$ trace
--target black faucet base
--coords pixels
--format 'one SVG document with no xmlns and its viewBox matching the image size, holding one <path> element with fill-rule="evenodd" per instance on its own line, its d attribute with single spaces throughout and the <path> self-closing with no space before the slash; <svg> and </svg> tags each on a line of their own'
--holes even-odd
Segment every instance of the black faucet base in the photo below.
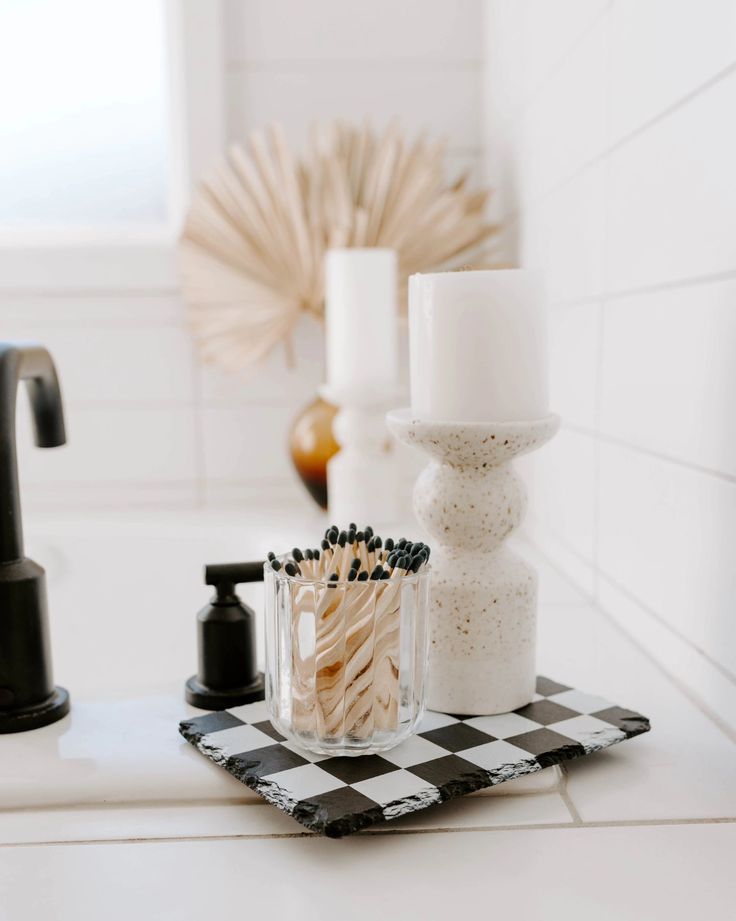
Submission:
<svg viewBox="0 0 736 921">
<path fill-rule="evenodd" d="M 0 708 L 0 734 L 16 733 L 40 728 L 51 724 L 61 719 L 69 713 L 70 707 L 70 697 L 68 691 L 61 687 L 56 687 L 48 699 L 39 704 L 20 709 L 3 712 Z"/>
<path fill-rule="evenodd" d="M 265 686 L 263 673 L 259 673 L 254 681 L 248 687 L 230 689 L 223 691 L 218 691 L 207 687 L 199 682 L 195 674 L 185 682 L 185 696 L 188 703 L 192 706 L 205 710 L 219 711 L 265 699 Z"/>
</svg>

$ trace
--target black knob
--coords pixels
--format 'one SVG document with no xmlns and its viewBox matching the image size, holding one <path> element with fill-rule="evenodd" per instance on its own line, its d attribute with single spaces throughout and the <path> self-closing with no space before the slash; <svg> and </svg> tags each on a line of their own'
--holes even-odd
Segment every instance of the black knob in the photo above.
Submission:
<svg viewBox="0 0 736 921">
<path fill-rule="evenodd" d="M 186 682 L 185 691 L 187 702 L 196 707 L 209 710 L 220 710 L 264 699 L 264 675 L 257 671 L 255 648 L 255 615 L 251 608 L 244 604 L 234 589 L 238 583 L 263 581 L 263 561 L 246 563 L 214 564 L 205 567 L 204 582 L 215 587 L 215 597 L 197 614 L 198 636 L 198 673 Z"/>
</svg>

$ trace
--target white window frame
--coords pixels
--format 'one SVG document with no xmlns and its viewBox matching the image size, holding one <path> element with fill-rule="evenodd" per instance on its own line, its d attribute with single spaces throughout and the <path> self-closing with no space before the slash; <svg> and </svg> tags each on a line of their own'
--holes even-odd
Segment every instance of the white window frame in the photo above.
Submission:
<svg viewBox="0 0 736 921">
<path fill-rule="evenodd" d="M 42 294 L 48 291 L 169 291 L 178 289 L 176 243 L 195 183 L 224 150 L 226 137 L 223 0 L 165 0 L 169 99 L 168 134 L 170 153 L 167 223 L 151 229 L 105 227 L 10 230 L 0 232 L 0 293 Z"/>
</svg>

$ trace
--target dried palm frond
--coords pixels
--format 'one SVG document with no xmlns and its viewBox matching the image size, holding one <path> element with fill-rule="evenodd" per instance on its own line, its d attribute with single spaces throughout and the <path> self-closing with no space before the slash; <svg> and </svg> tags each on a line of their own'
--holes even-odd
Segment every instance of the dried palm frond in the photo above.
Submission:
<svg viewBox="0 0 736 921">
<path fill-rule="evenodd" d="M 247 146 L 231 145 L 226 161 L 203 182 L 189 214 L 181 238 L 183 288 L 192 327 L 204 358 L 236 371 L 261 360 L 281 341 L 289 342 L 290 334 L 302 312 L 321 317 L 324 311 L 324 254 L 330 247 L 391 247 L 398 252 L 400 292 L 404 301 L 407 275 L 449 266 L 486 241 L 498 229 L 485 221 L 484 212 L 489 193 L 469 190 L 466 176 L 448 185 L 444 179 L 443 145 L 421 137 L 409 145 L 394 125 L 379 135 L 369 128 L 335 122 L 313 128 L 305 155 L 297 160 L 291 153 L 279 125 L 250 135 Z"/>
</svg>

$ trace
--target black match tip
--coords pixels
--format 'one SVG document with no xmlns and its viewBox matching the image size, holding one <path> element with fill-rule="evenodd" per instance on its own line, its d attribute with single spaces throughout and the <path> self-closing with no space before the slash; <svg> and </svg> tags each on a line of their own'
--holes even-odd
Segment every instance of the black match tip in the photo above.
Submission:
<svg viewBox="0 0 736 921">
<path fill-rule="evenodd" d="M 306 560 L 311 561 L 313 558 L 313 552 L 311 549 L 307 548 L 304 552 L 304 557 L 305 555 Z"/>
<path fill-rule="evenodd" d="M 407 539 L 402 537 L 403 538 L 400 538 L 396 545 L 396 549 L 403 550 L 407 543 Z"/>
<path fill-rule="evenodd" d="M 380 578 L 382 580 L 386 580 L 390 578 L 390 575 L 388 571 L 384 570 L 381 575 Z"/>
<path fill-rule="evenodd" d="M 365 526 L 364 530 L 366 537 L 367 538 L 368 538 L 372 537 L 374 533 L 374 529 L 370 526 Z"/>
<path fill-rule="evenodd" d="M 315 560 L 319 560 L 320 558 L 320 550 L 316 547 L 312 552 L 314 561 Z"/>
<path fill-rule="evenodd" d="M 381 565 L 377 564 L 369 577 L 373 580 L 380 579 L 383 569 Z"/>
<path fill-rule="evenodd" d="M 355 581 L 357 577 L 357 572 L 355 569 L 351 569 L 348 574 L 347 579 L 350 582 Z"/>
<path fill-rule="evenodd" d="M 384 544 L 385 549 L 389 552 L 393 551 L 394 547 L 394 542 L 392 538 L 387 538 Z"/>
<path fill-rule="evenodd" d="M 269 552 L 267 555 L 267 559 L 271 562 L 275 559 L 275 553 L 273 552 Z"/>
<path fill-rule="evenodd" d="M 281 568 L 281 563 L 278 559 L 275 559 L 271 560 L 271 566 L 274 571 L 278 572 Z"/>
<path fill-rule="evenodd" d="M 357 527 L 356 523 L 352 522 L 350 522 L 348 526 L 348 529 L 351 530 L 356 530 L 357 532 Z"/>
<path fill-rule="evenodd" d="M 347 541 L 347 534 L 345 531 L 341 531 L 338 536 L 338 543 L 340 547 L 344 547 Z"/>
<path fill-rule="evenodd" d="M 411 564 L 411 571 L 414 573 L 418 572 L 418 571 L 424 563 L 425 561 L 423 556 L 419 556 L 414 558 Z"/>
<path fill-rule="evenodd" d="M 338 581 L 339 576 L 337 572 L 335 572 L 330 575 L 329 580 L 334 582 Z"/>
<path fill-rule="evenodd" d="M 368 580 L 368 572 L 364 570 L 359 573 L 358 578 L 357 576 L 358 580 L 359 581 L 363 582 Z"/>
<path fill-rule="evenodd" d="M 367 550 L 369 553 L 374 552 L 375 548 L 375 542 L 373 538 L 371 538 L 368 542 L 367 546 Z"/>
<path fill-rule="evenodd" d="M 330 542 L 326 538 L 321 541 L 321 546 L 322 550 L 327 550 L 330 546 Z"/>
<path fill-rule="evenodd" d="M 355 542 L 356 538 L 356 533 L 355 529 L 351 528 L 347 533 L 347 542 L 351 544 Z"/>
<path fill-rule="evenodd" d="M 294 560 L 298 563 L 304 560 L 304 556 L 302 552 L 299 548 L 293 548 L 292 552 L 292 556 Z"/>
<path fill-rule="evenodd" d="M 284 567 L 285 572 L 290 576 L 294 577 L 301 573 L 298 568 L 295 564 L 291 562 L 287 562 Z"/>
<path fill-rule="evenodd" d="M 358 531 L 356 534 L 355 538 L 356 542 L 360 543 L 365 541 L 365 535 L 363 531 Z"/>
<path fill-rule="evenodd" d="M 352 562 L 351 565 L 351 569 L 354 570 L 359 570 L 361 565 L 361 562 L 359 558 L 355 558 Z"/>
</svg>

